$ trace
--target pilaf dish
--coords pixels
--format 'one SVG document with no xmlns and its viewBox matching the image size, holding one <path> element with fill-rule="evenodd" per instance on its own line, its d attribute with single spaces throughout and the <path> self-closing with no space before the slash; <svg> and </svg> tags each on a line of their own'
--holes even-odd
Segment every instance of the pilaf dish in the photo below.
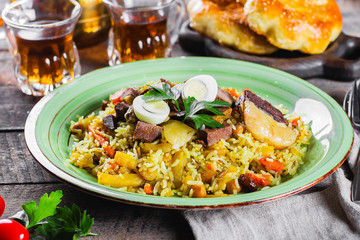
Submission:
<svg viewBox="0 0 360 240">
<path fill-rule="evenodd" d="M 104 100 L 98 113 L 78 117 L 78 121 L 71 122 L 70 131 L 75 142 L 68 161 L 77 167 L 85 169 L 97 178 L 99 184 L 137 193 L 167 197 L 173 196 L 202 198 L 207 197 L 219 197 L 261 190 L 280 184 L 283 177 L 296 174 L 298 167 L 303 163 L 312 134 L 309 124 L 305 124 L 296 113 L 289 113 L 279 105 L 275 107 L 246 88 L 241 91 L 231 88 L 219 88 L 214 77 L 207 75 L 199 75 L 188 79 L 183 83 L 175 83 L 162 79 L 155 83 L 149 83 L 143 86 L 132 87 L 115 92 L 108 100 Z"/>
</svg>

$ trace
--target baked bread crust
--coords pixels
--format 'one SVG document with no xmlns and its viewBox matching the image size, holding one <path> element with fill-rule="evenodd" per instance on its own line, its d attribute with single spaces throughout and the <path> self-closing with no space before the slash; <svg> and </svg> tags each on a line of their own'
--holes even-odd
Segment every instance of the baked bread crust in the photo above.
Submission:
<svg viewBox="0 0 360 240">
<path fill-rule="evenodd" d="M 298 50 L 304 53 L 313 54 L 321 53 L 326 50 L 327 46 L 339 36 L 342 26 L 342 17 L 338 6 L 335 0 L 247 0 L 244 7 L 245 14 L 250 27 L 259 34 L 266 36 L 270 43 L 280 48 L 290 50 Z"/>
<path fill-rule="evenodd" d="M 191 0 L 188 4 L 188 10 L 190 18 L 190 23 L 191 27 L 201 34 L 205 35 L 222 44 L 227 45 L 241 51 L 254 54 L 269 54 L 274 52 L 278 49 L 269 43 L 264 36 L 259 35 L 249 28 L 244 12 L 243 3 L 232 0 Z"/>
</svg>

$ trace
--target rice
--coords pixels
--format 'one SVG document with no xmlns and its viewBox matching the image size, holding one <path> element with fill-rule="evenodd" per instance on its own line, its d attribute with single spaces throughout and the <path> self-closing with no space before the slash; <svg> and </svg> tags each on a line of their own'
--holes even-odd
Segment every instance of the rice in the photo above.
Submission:
<svg viewBox="0 0 360 240">
<path fill-rule="evenodd" d="M 114 103 L 109 103 L 105 109 L 87 116 L 79 116 L 77 122 L 71 122 L 70 130 L 75 143 L 68 161 L 77 167 L 85 169 L 99 179 L 99 183 L 120 189 L 120 190 L 167 197 L 175 196 L 184 197 L 195 197 L 194 186 L 204 186 L 208 196 L 223 196 L 238 194 L 240 186 L 238 180 L 241 174 L 250 174 L 262 177 L 269 180 L 269 184 L 259 189 L 263 190 L 281 183 L 284 176 L 296 174 L 297 170 L 303 163 L 312 133 L 309 125 L 303 123 L 300 118 L 296 127 L 298 133 L 296 141 L 292 146 L 282 150 L 276 150 L 266 142 L 257 141 L 246 129 L 241 133 L 226 140 L 221 140 L 217 143 L 209 147 L 204 147 L 196 141 L 197 134 L 184 146 L 180 148 L 165 150 L 160 145 L 166 142 L 164 137 L 148 145 L 133 139 L 135 124 L 119 123 L 117 128 L 113 131 L 108 130 L 103 127 L 103 117 L 115 113 Z M 126 158 L 135 160 L 135 168 L 125 167 L 118 164 L 115 158 L 109 157 L 99 141 L 86 129 L 89 124 L 102 131 L 95 132 L 107 140 L 103 145 L 125 154 Z M 266 169 L 258 160 L 265 157 L 268 162 L 278 161 L 284 165 L 281 172 Z M 182 153 L 186 159 L 184 167 L 179 159 L 174 159 L 174 155 Z M 292 113 L 284 116 L 289 122 L 300 117 Z M 110 180 L 115 176 L 120 176 L 120 183 L 115 183 Z M 231 118 L 227 121 L 235 131 L 236 125 Z M 148 152 L 144 150 L 146 146 L 152 148 Z M 99 177 L 107 176 L 103 183 Z M 287 109 L 280 108 L 282 112 L 287 113 Z M 79 129 L 79 125 L 83 125 L 83 130 Z M 175 171 L 176 167 L 181 169 Z"/>
</svg>

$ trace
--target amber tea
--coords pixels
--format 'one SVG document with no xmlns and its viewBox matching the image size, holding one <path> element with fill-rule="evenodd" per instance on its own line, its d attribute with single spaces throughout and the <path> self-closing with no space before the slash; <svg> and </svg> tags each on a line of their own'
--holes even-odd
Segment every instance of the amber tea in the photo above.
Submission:
<svg viewBox="0 0 360 240">
<path fill-rule="evenodd" d="M 118 22 L 114 22 L 114 43 L 115 47 L 120 54 L 121 62 L 130 62 L 145 59 L 149 59 L 162 58 L 166 56 L 169 50 L 168 48 L 167 25 L 167 18 L 157 21 L 151 21 L 151 19 L 147 21 L 143 21 L 140 17 L 140 20 L 133 19 L 130 23 Z"/>
<path fill-rule="evenodd" d="M 108 52 L 109 65 L 112 65 L 146 59 L 152 59 L 168 57 L 171 55 L 172 47 L 177 38 L 180 25 L 185 14 L 185 7 L 182 0 L 134 0 L 130 1 L 108 0 L 103 0 L 109 11 L 113 23 L 112 30 L 109 35 Z"/>
<path fill-rule="evenodd" d="M 58 84 L 62 82 L 64 75 L 74 78 L 74 73 L 73 69 L 75 62 L 73 47 L 72 33 L 64 36 L 55 36 L 51 38 L 42 40 L 31 40 L 25 39 L 26 35 L 23 38 L 17 35 L 15 35 L 18 51 L 20 55 L 20 74 L 26 76 L 29 83 L 32 84 L 36 83 L 49 85 Z M 43 24 L 54 23 L 57 21 L 51 20 L 42 20 L 33 22 L 33 24 Z"/>
<path fill-rule="evenodd" d="M 4 22 L 6 23 L 9 49 L 13 56 L 14 66 L 14 74 L 19 86 L 23 93 L 36 96 L 43 96 L 57 87 L 72 80 L 76 77 L 80 75 L 80 68 L 78 52 L 73 40 L 73 32 L 77 21 L 81 13 L 81 5 L 75 0 L 59 0 L 53 1 L 24 0 L 11 3 L 3 11 Z"/>
</svg>

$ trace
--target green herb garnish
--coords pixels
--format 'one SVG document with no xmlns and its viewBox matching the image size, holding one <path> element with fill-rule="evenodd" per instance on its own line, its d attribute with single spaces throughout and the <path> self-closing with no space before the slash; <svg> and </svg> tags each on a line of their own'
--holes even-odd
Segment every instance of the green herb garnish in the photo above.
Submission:
<svg viewBox="0 0 360 240">
<path fill-rule="evenodd" d="M 150 86 L 153 90 L 151 90 L 144 94 L 144 95 L 143 99 L 147 102 L 159 100 L 173 100 L 175 103 L 178 110 L 180 111 L 180 107 L 178 101 L 176 100 L 180 97 L 183 86 L 183 84 L 177 84 L 173 87 L 171 89 L 171 86 L 167 83 L 157 83 Z"/>
<path fill-rule="evenodd" d="M 205 114 L 195 114 L 200 110 L 204 109 L 208 110 L 217 115 L 225 116 L 224 115 L 220 110 L 219 110 L 214 107 L 229 107 L 231 104 L 227 102 L 217 100 L 212 102 L 204 101 L 199 101 L 197 100 L 193 97 L 188 97 L 187 99 L 183 99 L 184 104 L 186 113 L 183 121 L 184 121 L 188 118 L 192 119 L 197 129 L 200 129 L 203 124 L 211 128 L 223 128 L 224 126 L 220 123 L 213 119 L 211 115 Z"/>
<path fill-rule="evenodd" d="M 55 240 L 59 239 L 66 240 L 76 240 L 80 237 L 99 235 L 89 232 L 95 220 L 86 213 L 86 209 L 83 213 L 77 205 L 73 204 L 71 209 L 67 207 L 58 207 L 59 204 L 63 195 L 61 190 L 50 193 L 50 196 L 46 193 L 40 198 L 39 203 L 32 201 L 22 205 L 24 212 L 20 212 L 16 214 L 11 218 L 20 223 L 27 229 L 31 235 L 31 239 L 38 240 Z"/>
</svg>

